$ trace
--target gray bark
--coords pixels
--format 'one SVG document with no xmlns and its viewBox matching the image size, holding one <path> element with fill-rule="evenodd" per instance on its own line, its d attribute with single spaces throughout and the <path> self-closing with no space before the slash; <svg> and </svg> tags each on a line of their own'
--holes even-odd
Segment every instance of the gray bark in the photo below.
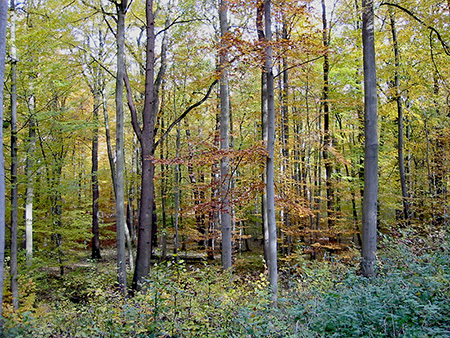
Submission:
<svg viewBox="0 0 450 338">
<path fill-rule="evenodd" d="M 267 75 L 265 70 L 263 70 L 261 76 L 261 134 L 263 142 L 267 144 L 268 131 L 267 124 Z M 264 252 L 264 258 L 267 265 L 269 261 L 269 233 L 267 213 L 267 195 L 265 190 L 262 195 L 261 207 L 262 219 L 263 244 Z M 263 0 L 258 3 L 257 7 L 257 11 L 256 26 L 258 34 L 258 39 L 260 43 L 263 43 L 265 39 L 264 27 L 263 23 L 264 9 L 264 2 Z M 265 185 L 267 185 L 266 175 L 265 172 L 262 175 L 262 179 Z"/>
<path fill-rule="evenodd" d="M 362 27 L 363 49 L 364 75 L 364 93 L 365 115 L 364 122 L 365 134 L 364 179 L 363 213 L 362 236 L 362 256 L 361 267 L 363 275 L 367 277 L 371 277 L 375 275 L 375 270 L 377 243 L 377 209 L 378 187 L 378 145 L 377 122 L 377 88 L 374 37 L 374 23 L 373 0 L 362 0 L 363 14 Z"/>
<path fill-rule="evenodd" d="M 174 251 L 175 261 L 178 262 L 179 235 L 179 216 L 180 194 L 179 186 L 180 178 L 180 167 L 179 163 L 175 163 L 174 184 L 174 227 L 175 231 L 174 238 Z M 180 148 L 180 129 L 178 126 L 176 137 L 176 158 L 180 157 L 179 156 Z"/>
<path fill-rule="evenodd" d="M 104 90 L 102 90 L 103 112 L 104 116 L 105 134 L 106 139 L 107 149 L 108 158 L 110 166 L 112 182 L 113 183 L 114 195 L 116 194 L 116 172 L 114 159 L 113 150 L 111 142 L 111 135 L 109 123 L 109 119 L 107 105 L 107 100 L 105 95 Z"/>
<path fill-rule="evenodd" d="M 132 286 L 133 290 L 139 290 L 150 270 L 150 266 L 152 251 L 152 238 L 154 223 L 153 210 L 154 198 L 154 181 L 155 167 L 152 161 L 155 149 L 155 128 L 156 116 L 158 108 L 158 90 L 161 79 L 160 75 L 154 82 L 155 60 L 155 44 L 153 0 L 146 0 L 146 54 L 144 108 L 142 114 L 142 128 L 138 125 L 137 116 L 135 109 L 132 110 L 132 121 L 134 130 L 140 142 L 141 148 L 142 176 L 141 174 L 141 194 L 138 231 L 138 240 L 135 269 L 134 273 Z M 164 70 L 160 69 L 160 74 Z"/>
<path fill-rule="evenodd" d="M 227 68 L 226 37 L 228 32 L 227 9 L 228 4 L 226 0 L 220 0 L 219 7 L 219 15 L 221 35 L 221 48 L 219 54 L 219 68 L 221 73 L 220 84 L 220 147 L 225 153 L 221 160 L 221 166 L 220 170 L 221 180 L 221 208 L 220 212 L 221 218 L 222 240 L 222 263 L 224 271 L 232 267 L 232 239 L 231 218 L 232 214 L 230 204 L 230 167 L 228 155 L 226 153 L 230 148 L 229 142 L 230 138 L 230 106 L 229 99 L 228 76 Z"/>
<path fill-rule="evenodd" d="M 117 4 L 117 66 L 116 89 L 115 97 L 116 105 L 116 179 L 116 216 L 117 238 L 117 265 L 119 289 L 125 295 L 127 287 L 126 270 L 125 232 L 126 221 L 125 223 L 125 204 L 124 191 L 125 187 L 124 180 L 124 121 L 123 98 L 123 94 L 125 67 L 124 56 L 125 34 L 125 17 L 128 0 L 122 0 L 120 4 Z"/>
<path fill-rule="evenodd" d="M 408 221 L 410 217 L 409 206 L 409 196 L 406 181 L 404 157 L 403 149 L 404 145 L 403 120 L 403 108 L 400 87 L 400 76 L 399 72 L 400 66 L 400 57 L 397 34 L 396 24 L 394 14 L 392 7 L 389 7 L 389 12 L 390 18 L 394 52 L 394 87 L 395 85 L 394 95 L 397 106 L 397 119 L 398 133 L 397 137 L 398 141 L 397 147 L 398 153 L 399 172 L 401 185 L 403 208 L 403 218 Z"/>
<path fill-rule="evenodd" d="M 271 23 L 271 0 L 264 0 L 266 50 L 264 67 L 266 72 L 267 88 L 267 130 L 268 134 L 267 143 L 266 176 L 266 189 L 267 201 L 266 210 L 269 233 L 269 279 L 271 290 L 271 299 L 275 305 L 277 301 L 278 285 L 277 243 L 277 233 L 275 211 L 274 162 L 275 149 L 275 118 L 274 95 L 274 86 L 272 52 L 271 42 L 272 38 Z"/>
<path fill-rule="evenodd" d="M 91 164 L 92 162 L 91 175 L 92 197 L 92 238 L 91 242 L 92 248 L 91 259 L 100 259 L 101 257 L 100 251 L 99 228 L 99 196 L 98 173 L 98 137 L 99 131 L 98 127 L 99 115 L 99 111 L 101 104 L 101 99 L 100 95 L 99 88 L 95 88 L 93 92 L 94 99 L 93 114 L 93 119 L 94 125 L 92 143 Z"/>
</svg>

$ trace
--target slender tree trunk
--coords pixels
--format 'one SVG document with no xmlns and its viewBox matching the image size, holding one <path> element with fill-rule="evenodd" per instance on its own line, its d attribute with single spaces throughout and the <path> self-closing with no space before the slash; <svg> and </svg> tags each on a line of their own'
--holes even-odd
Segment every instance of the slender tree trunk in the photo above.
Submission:
<svg viewBox="0 0 450 338">
<path fill-rule="evenodd" d="M 92 259 L 100 259 L 101 257 L 100 251 L 99 228 L 99 197 L 98 172 L 98 137 L 99 131 L 98 127 L 99 117 L 99 111 L 101 104 L 101 99 L 99 89 L 95 88 L 94 98 L 93 117 L 94 127 L 93 131 L 92 148 L 92 162 L 91 175 L 92 197 L 92 242 L 91 240 L 92 253 L 91 255 Z"/>
<path fill-rule="evenodd" d="M 161 184 L 160 189 L 161 198 L 162 220 L 161 244 L 161 260 L 165 260 L 167 253 L 167 241 L 166 230 L 167 224 L 166 217 L 167 219 L 166 212 L 166 180 L 167 182 L 166 174 L 167 166 L 162 163 L 160 167 L 161 173 Z M 165 147 L 165 143 L 166 142 L 162 141 L 160 151 L 160 159 L 164 159 L 165 155 L 164 153 Z M 161 130 L 164 130 L 164 117 L 162 116 L 160 121 L 161 123 Z"/>
<path fill-rule="evenodd" d="M 1 320 L 3 311 L 3 296 L 4 274 L 5 239 L 5 230 L 6 226 L 5 221 L 5 177 L 4 164 L 3 141 L 3 128 L 0 128 L 0 206 L 0 328 L 3 328 L 3 320 Z M 6 31 L 7 23 L 8 5 L 7 1 L 0 1 L 0 83 L 3 83 L 5 75 L 6 49 Z M 3 121 L 3 105 L 4 93 L 3 86 L 0 86 L 0 121 Z"/>
<path fill-rule="evenodd" d="M 124 176 L 124 121 L 123 98 L 123 92 L 125 68 L 124 54 L 125 38 L 125 18 L 128 0 L 121 0 L 121 4 L 117 4 L 117 64 L 116 91 L 116 168 L 116 177 L 115 181 L 116 195 L 116 216 L 117 238 L 117 264 L 119 289 L 125 296 L 127 288 L 126 267 L 125 234 L 125 202 L 124 191 L 125 187 Z"/>
<path fill-rule="evenodd" d="M 166 259 L 167 251 L 167 237 L 166 233 L 167 221 L 167 217 L 166 206 L 167 200 L 166 196 L 167 188 L 166 186 L 167 178 L 166 174 L 167 166 L 161 163 L 161 198 L 162 220 L 161 243 L 161 259 L 164 260 Z M 162 45 L 161 52 L 162 68 L 166 67 L 166 55 L 167 51 L 168 29 L 171 23 L 171 17 L 169 14 L 166 19 Z M 161 89 L 162 93 L 161 97 L 161 112 L 164 113 L 165 99 L 165 79 L 161 78 L 159 81 L 161 82 Z M 160 155 L 161 159 L 164 159 L 164 156 L 168 157 L 167 141 L 166 143 L 164 139 L 160 141 L 161 147 Z M 165 121 L 163 113 L 160 119 L 161 130 L 165 130 Z M 170 1 L 169 3 L 169 10 L 172 6 Z M 152 235 L 156 238 L 155 234 Z M 163 74 L 160 74 L 161 77 Z"/>
<path fill-rule="evenodd" d="M 397 147 L 398 153 L 399 170 L 401 186 L 403 206 L 403 217 L 407 222 L 410 218 L 409 205 L 409 196 L 407 188 L 406 181 L 404 158 L 403 148 L 404 146 L 403 121 L 403 108 L 400 87 L 400 76 L 399 72 L 400 68 L 400 59 L 398 43 L 396 24 L 394 13 L 391 6 L 389 6 L 389 12 L 390 18 L 394 52 L 394 63 L 395 68 L 394 73 L 395 99 L 397 106 L 398 143 Z"/>
<path fill-rule="evenodd" d="M 222 263 L 224 271 L 232 267 L 232 239 L 231 218 L 230 195 L 230 185 L 229 159 L 226 153 L 229 149 L 230 129 L 230 110 L 229 97 L 227 63 L 227 55 L 226 51 L 227 47 L 226 37 L 228 30 L 227 8 L 228 4 L 226 0 L 221 0 L 219 6 L 219 15 L 221 34 L 221 48 L 219 54 L 219 68 L 221 73 L 220 84 L 220 147 L 225 153 L 221 160 L 221 167 L 220 171 L 221 181 L 221 207 L 220 212 L 221 218 L 222 240 Z"/>
<path fill-rule="evenodd" d="M 268 128 L 267 119 L 268 109 L 267 102 L 268 104 L 267 95 L 267 74 L 264 69 L 261 74 L 261 127 L 262 139 L 265 144 L 267 144 L 268 136 Z M 268 266 L 269 262 L 269 232 L 267 212 L 267 194 L 265 189 L 262 195 L 261 205 L 262 219 L 263 244 L 265 261 Z M 257 9 L 256 26 L 258 34 L 258 39 L 260 43 L 264 43 L 265 39 L 264 26 L 264 0 L 260 0 L 257 5 Z M 266 174 L 264 170 L 262 175 L 262 179 L 266 187 L 267 185 Z"/>
<path fill-rule="evenodd" d="M 267 105 L 268 109 L 267 120 L 268 135 L 267 146 L 266 173 L 267 214 L 269 234 L 269 280 L 271 288 L 271 298 L 273 303 L 277 304 L 278 284 L 277 244 L 277 233 L 275 211 L 275 188 L 274 184 L 275 180 L 274 176 L 275 144 L 275 118 L 274 95 L 274 84 L 272 64 L 272 50 L 271 43 L 272 39 L 271 20 L 271 0 L 264 0 L 265 27 L 265 38 L 266 42 L 265 53 L 265 69 L 267 80 Z"/>
<path fill-rule="evenodd" d="M 35 101 L 33 81 L 34 81 L 34 77 L 30 75 L 30 92 L 31 94 L 28 99 L 28 108 L 29 112 L 28 125 L 29 131 L 27 148 L 26 149 L 26 157 L 25 172 L 26 178 L 25 211 L 25 224 L 26 258 L 26 263 L 29 268 L 31 266 L 33 258 L 33 213 L 34 191 L 34 178 L 35 176 L 33 172 L 34 168 L 34 160 L 36 144 L 36 132 L 35 109 Z M 33 28 L 31 19 L 28 19 L 28 30 L 32 30 Z"/>
<path fill-rule="evenodd" d="M 363 215 L 362 236 L 362 256 L 361 267 L 363 275 L 367 277 L 371 277 L 375 275 L 375 268 L 377 244 L 377 210 L 378 188 L 378 145 L 377 122 L 377 91 L 376 70 L 374 40 L 374 23 L 373 0 L 362 0 L 363 14 L 363 21 L 362 32 L 363 42 L 364 74 L 365 120 L 364 118 L 365 133 L 364 183 Z"/>
<path fill-rule="evenodd" d="M 178 262 L 179 235 L 179 217 L 180 195 L 179 185 L 180 179 L 180 167 L 179 163 L 175 163 L 174 184 L 174 226 L 175 230 L 174 239 L 174 251 L 175 261 Z M 180 148 L 180 129 L 178 126 L 176 137 L 176 157 L 178 160 Z"/>
<path fill-rule="evenodd" d="M 289 192 L 290 190 L 290 185 L 289 180 L 292 176 L 290 174 L 290 163 L 289 158 L 290 154 L 289 141 L 289 80 L 288 59 L 286 54 L 284 51 L 281 59 L 280 70 L 279 70 L 282 75 L 279 79 L 279 90 L 280 94 L 279 98 L 281 107 L 281 125 L 280 132 L 282 163 L 280 167 L 280 181 L 282 184 L 284 191 Z M 284 229 L 288 229 L 290 226 L 290 216 L 288 207 L 284 207 L 281 213 L 281 224 L 283 224 Z M 289 37 L 287 26 L 287 20 L 285 15 L 283 13 L 282 18 L 281 38 L 284 41 L 288 41 Z M 291 235 L 287 235 L 281 239 L 282 245 L 282 250 L 284 254 L 289 255 L 291 238 Z M 285 232 L 281 231 L 279 236 L 284 236 Z M 282 178 L 290 178 L 287 180 Z"/>
<path fill-rule="evenodd" d="M 325 0 L 321 0 L 322 8 L 323 39 L 323 45 L 325 50 L 324 54 L 323 71 L 323 78 L 322 103 L 324 119 L 323 155 L 323 159 L 325 167 L 327 203 L 327 218 L 328 226 L 331 227 L 334 225 L 334 218 L 333 207 L 334 193 L 331 180 L 332 170 L 332 165 L 330 157 L 329 159 L 330 150 L 332 146 L 332 141 L 330 129 L 330 118 L 329 95 L 329 53 L 328 49 L 329 45 L 329 33 L 326 15 L 326 7 Z"/>
<path fill-rule="evenodd" d="M 18 270 L 17 252 L 18 248 L 18 182 L 17 173 L 18 169 L 17 140 L 17 59 L 15 35 L 16 25 L 16 16 L 15 1 L 11 0 L 11 26 L 10 30 L 11 52 L 11 237 L 10 260 L 11 284 L 12 300 L 13 306 L 16 311 L 19 307 L 19 297 L 17 276 Z"/>
<path fill-rule="evenodd" d="M 104 83 L 102 86 L 102 98 L 103 110 L 105 130 L 105 135 L 106 139 L 107 149 L 108 158 L 110 166 L 111 174 L 112 184 L 114 191 L 114 197 L 116 194 L 116 171 L 113 152 L 113 149 L 111 141 L 111 135 L 109 123 L 109 119 L 107 106 L 107 102 L 106 97 L 104 91 Z"/>
<path fill-rule="evenodd" d="M 208 244 L 207 259 L 214 260 L 215 246 L 216 241 L 215 230 L 219 222 L 219 211 L 217 207 L 217 203 L 219 190 L 217 182 L 221 181 L 220 180 L 220 170 L 218 161 L 214 161 L 211 167 L 211 202 L 213 203 L 214 207 L 209 211 L 209 215 L 208 219 L 209 223 L 208 228 Z M 220 146 L 220 114 L 215 114 L 216 116 L 215 120 L 214 139 L 214 147 L 219 148 Z"/>
<path fill-rule="evenodd" d="M 29 121 L 29 132 L 26 159 L 25 175 L 27 180 L 25 210 L 25 230 L 26 248 L 27 266 L 31 266 L 33 255 L 33 211 L 34 189 L 33 169 L 34 165 L 34 156 L 36 144 L 36 137 L 35 108 L 35 99 L 33 93 L 29 99 L 29 108 L 30 112 Z"/>
<path fill-rule="evenodd" d="M 62 248 L 62 243 L 63 239 L 61 230 L 62 226 L 63 200 L 61 191 L 62 177 L 62 171 L 64 160 L 68 152 L 62 147 L 59 152 L 51 152 L 51 161 L 50 163 L 46 161 L 47 165 L 46 170 L 47 182 L 50 192 L 50 213 L 52 221 L 52 230 L 51 237 L 54 244 L 54 249 L 56 252 L 56 256 L 60 271 L 60 277 L 64 276 L 64 254 Z M 62 140 L 54 138 L 55 143 Z M 46 158 L 44 151 L 43 152 L 43 157 Z"/>
</svg>

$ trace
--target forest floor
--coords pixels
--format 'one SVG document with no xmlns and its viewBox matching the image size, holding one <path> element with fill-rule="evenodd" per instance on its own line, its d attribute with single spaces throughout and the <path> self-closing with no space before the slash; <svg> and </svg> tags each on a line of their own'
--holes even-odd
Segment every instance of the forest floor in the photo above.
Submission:
<svg viewBox="0 0 450 338">
<path fill-rule="evenodd" d="M 256 241 L 250 247 L 251 251 L 236 253 L 232 274 L 222 272 L 220 256 L 213 261 L 204 260 L 205 252 L 191 249 L 181 253 L 179 262 L 155 260 L 144 291 L 131 297 L 122 297 L 117 288 L 116 265 L 116 250 L 112 247 L 102 249 L 102 260 L 91 261 L 88 249 L 78 252 L 78 257 L 66 265 L 62 277 L 59 270 L 42 264 L 19 276 L 20 296 L 20 310 L 12 310 L 10 294 L 5 294 L 5 328 L 3 337 L 229 337 L 450 337 L 450 255 L 448 235 L 430 240 L 405 236 L 398 239 L 381 238 L 377 278 L 367 279 L 359 275 L 359 251 L 352 248 L 338 255 L 328 256 L 324 259 L 308 260 L 309 256 L 295 254 L 280 258 L 278 306 L 273 307 L 261 249 Z"/>
</svg>

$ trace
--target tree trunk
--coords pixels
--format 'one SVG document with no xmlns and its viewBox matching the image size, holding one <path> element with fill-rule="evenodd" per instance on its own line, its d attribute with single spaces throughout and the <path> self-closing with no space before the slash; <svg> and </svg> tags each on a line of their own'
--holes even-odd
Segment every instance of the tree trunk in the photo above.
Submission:
<svg viewBox="0 0 450 338">
<path fill-rule="evenodd" d="M 401 186 L 403 207 L 403 218 L 408 222 L 410 217 L 409 206 L 409 196 L 407 188 L 406 181 L 404 158 L 403 148 L 404 146 L 403 121 L 403 108 L 400 87 L 400 76 L 399 72 L 400 68 L 400 60 L 396 24 L 394 14 L 391 6 L 389 6 L 389 12 L 390 18 L 394 52 L 394 83 L 395 89 L 394 95 L 397 106 L 397 110 L 398 142 L 397 146 L 399 170 Z"/>
<path fill-rule="evenodd" d="M 174 228 L 175 232 L 174 237 L 174 253 L 175 261 L 178 262 L 179 234 L 179 216 L 180 194 L 179 186 L 180 178 L 180 165 L 178 162 L 175 164 L 174 183 Z M 178 126 L 176 137 L 176 157 L 178 160 L 180 153 L 179 155 L 180 147 L 180 129 Z"/>
<path fill-rule="evenodd" d="M 138 126 L 136 117 L 133 120 L 133 126 L 141 145 L 141 158 L 142 164 L 140 209 L 138 227 L 138 241 L 136 259 L 136 264 L 133 279 L 132 290 L 140 290 L 145 277 L 149 274 L 150 269 L 150 264 L 152 252 L 152 233 L 153 227 L 154 181 L 155 167 L 152 161 L 154 153 L 154 137 L 156 117 L 158 106 L 158 99 L 157 86 L 154 82 L 154 68 L 155 64 L 154 59 L 155 38 L 154 29 L 153 0 L 146 0 L 146 17 L 147 23 L 146 28 L 147 36 L 146 55 L 144 109 L 142 114 L 143 120 L 143 124 L 142 131 Z"/>
<path fill-rule="evenodd" d="M 15 1 L 11 0 L 11 26 L 10 30 L 11 50 L 11 237 L 10 260 L 11 285 L 12 299 L 13 306 L 16 311 L 19 307 L 19 297 L 17 276 L 18 264 L 17 257 L 18 243 L 18 182 L 17 173 L 18 169 L 17 140 L 17 58 L 15 41 L 16 19 Z"/>
<path fill-rule="evenodd" d="M 5 177 L 4 164 L 3 141 L 3 128 L 0 128 L 0 206 L 0 318 L 2 317 L 3 309 L 3 296 L 4 274 L 5 239 L 5 230 L 6 226 L 5 221 Z M 7 1 L 0 1 L 0 83 L 3 83 L 5 75 L 6 49 L 6 31 L 7 23 L 8 5 Z M 0 121 L 3 121 L 3 105 L 4 93 L 3 86 L 0 86 Z M 0 322 L 0 328 L 4 327 L 2 319 Z"/>
<path fill-rule="evenodd" d="M 261 74 L 261 134 L 263 142 L 267 145 L 268 136 L 267 111 L 268 113 L 267 100 L 267 74 L 264 69 Z M 264 258 L 267 266 L 269 263 L 269 233 L 267 213 L 267 194 L 265 189 L 262 195 L 261 205 L 262 221 L 263 242 L 264 254 Z M 264 0 L 260 0 L 257 5 L 256 22 L 256 26 L 258 34 L 258 39 L 260 43 L 264 43 L 265 39 L 264 26 L 263 22 L 264 18 Z M 266 174 L 264 170 L 262 175 L 262 179 L 265 185 L 267 186 Z"/>
<path fill-rule="evenodd" d="M 362 0 L 363 14 L 363 24 L 362 28 L 363 48 L 364 76 L 364 92 L 365 114 L 364 124 L 365 130 L 364 185 L 363 213 L 362 236 L 362 256 L 361 267 L 363 275 L 367 277 L 371 277 L 375 275 L 375 268 L 377 244 L 377 209 L 378 187 L 378 145 L 377 122 L 377 88 L 374 37 L 374 23 L 373 0 Z"/>
<path fill-rule="evenodd" d="M 26 162 L 25 173 L 27 181 L 25 209 L 25 232 L 26 248 L 27 266 L 31 266 L 33 255 L 33 211 L 34 189 L 33 171 L 34 163 L 34 155 L 36 143 L 36 136 L 35 107 L 35 99 L 33 93 L 29 99 L 29 108 L 30 112 L 29 121 L 29 133 L 26 157 Z"/>
<path fill-rule="evenodd" d="M 99 115 L 98 111 L 99 111 L 101 104 L 101 99 L 100 95 L 99 88 L 94 88 L 94 96 L 93 119 L 94 124 L 92 144 L 92 162 L 91 175 L 92 197 L 92 238 L 91 245 L 92 249 L 91 258 L 94 259 L 100 259 L 101 257 L 100 251 L 99 228 L 99 201 L 98 170 L 98 140 L 99 128 L 98 130 Z"/>
<path fill-rule="evenodd" d="M 220 147 L 225 153 L 221 160 L 220 174 L 221 180 L 221 188 L 220 192 L 221 200 L 220 207 L 222 238 L 222 263 L 224 271 L 232 267 L 232 239 L 231 218 L 230 195 L 230 185 L 229 160 L 227 152 L 229 150 L 230 128 L 230 111 L 228 81 L 228 73 L 226 68 L 227 60 L 227 47 L 226 36 L 228 32 L 227 9 L 228 4 L 226 0 L 221 0 L 219 6 L 219 15 L 221 35 L 221 47 L 219 53 L 219 69 L 221 73 L 220 82 Z"/>
<path fill-rule="evenodd" d="M 112 183 L 114 191 L 114 197 L 116 194 L 116 170 L 114 160 L 113 150 L 111 142 L 111 135 L 109 123 L 109 118 L 108 113 L 106 96 L 105 95 L 104 90 L 102 90 L 102 98 L 103 110 L 105 130 L 105 135 L 106 139 L 107 149 L 108 158 L 110 166 Z M 104 89 L 104 85 L 103 83 L 103 87 Z"/>
<path fill-rule="evenodd" d="M 162 218 L 161 249 L 161 260 L 165 260 L 167 253 L 167 241 L 166 230 L 167 224 L 166 217 L 167 219 L 166 212 L 166 180 L 167 182 L 166 174 L 167 166 L 162 163 L 160 167 L 161 173 L 161 184 L 160 189 L 161 199 Z M 165 156 L 164 151 L 165 147 L 165 143 L 166 142 L 162 141 L 160 151 L 160 159 L 164 159 Z M 161 117 L 160 124 L 161 122 L 161 130 L 164 130 L 164 117 Z"/>
<path fill-rule="evenodd" d="M 30 268 L 33 258 L 33 213 L 34 191 L 34 160 L 36 144 L 36 132 L 35 109 L 35 101 L 33 81 L 34 81 L 34 77 L 30 75 L 30 95 L 28 99 L 28 111 L 29 109 L 28 126 L 29 131 L 28 138 L 28 142 L 26 150 L 26 159 L 25 170 L 26 182 L 25 205 L 25 229 L 26 261 L 26 265 Z M 28 29 L 32 30 L 33 28 L 31 20 L 28 20 Z"/>
<path fill-rule="evenodd" d="M 125 235 L 125 204 L 124 191 L 125 187 L 124 180 L 124 121 L 123 98 L 123 92 L 125 68 L 124 54 L 125 36 L 125 18 L 128 0 L 121 0 L 121 4 L 117 4 L 117 64 L 116 93 L 115 97 L 116 105 L 116 176 L 115 182 L 116 194 L 116 216 L 117 238 L 117 264 L 119 289 L 124 296 L 127 289 L 126 266 Z"/>
<path fill-rule="evenodd" d="M 324 53 L 323 72 L 323 78 L 322 103 L 324 119 L 323 155 L 323 159 L 325 167 L 327 204 L 327 219 L 328 227 L 332 227 L 334 224 L 334 218 L 333 207 L 334 193 L 331 180 L 332 168 L 331 160 L 329 155 L 332 144 L 330 129 L 329 87 L 329 53 L 328 49 L 329 45 L 329 34 L 326 15 L 326 7 L 325 0 L 321 0 L 322 8 L 323 40 Z"/>
<path fill-rule="evenodd" d="M 267 82 L 267 126 L 268 130 L 266 168 L 266 186 L 267 204 L 266 209 L 269 233 L 269 280 L 271 288 L 271 297 L 273 304 L 277 304 L 278 282 L 277 247 L 277 233 L 275 211 L 274 163 L 275 149 L 275 118 L 274 95 L 274 84 L 272 64 L 272 50 L 271 43 L 272 39 L 271 22 L 271 0 L 264 0 L 265 27 L 265 38 L 266 42 L 265 51 L 265 62 L 264 66 Z"/>
</svg>

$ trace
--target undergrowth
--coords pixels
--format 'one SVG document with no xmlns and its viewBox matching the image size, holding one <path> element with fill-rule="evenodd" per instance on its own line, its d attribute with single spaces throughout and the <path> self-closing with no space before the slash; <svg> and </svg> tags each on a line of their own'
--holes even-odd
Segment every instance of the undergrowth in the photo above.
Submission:
<svg viewBox="0 0 450 338">
<path fill-rule="evenodd" d="M 450 337 L 450 274 L 448 245 L 444 244 L 430 252 L 416 253 L 404 245 L 388 245 L 380 254 L 377 278 L 369 279 L 360 276 L 355 265 L 344 264 L 338 260 L 331 262 L 309 262 L 299 258 L 289 276 L 282 280 L 278 306 L 272 306 L 268 292 L 268 282 L 265 275 L 232 275 L 223 273 L 211 266 L 189 267 L 184 264 L 165 263 L 153 267 L 143 291 L 133 297 L 123 298 L 116 292 L 114 271 L 101 271 L 94 262 L 90 268 L 73 272 L 70 276 L 49 284 L 54 290 L 52 296 L 41 300 L 37 296 L 38 290 L 47 287 L 30 277 L 26 279 L 30 291 L 23 297 L 21 311 L 16 312 L 6 308 L 4 337 Z"/>
</svg>

